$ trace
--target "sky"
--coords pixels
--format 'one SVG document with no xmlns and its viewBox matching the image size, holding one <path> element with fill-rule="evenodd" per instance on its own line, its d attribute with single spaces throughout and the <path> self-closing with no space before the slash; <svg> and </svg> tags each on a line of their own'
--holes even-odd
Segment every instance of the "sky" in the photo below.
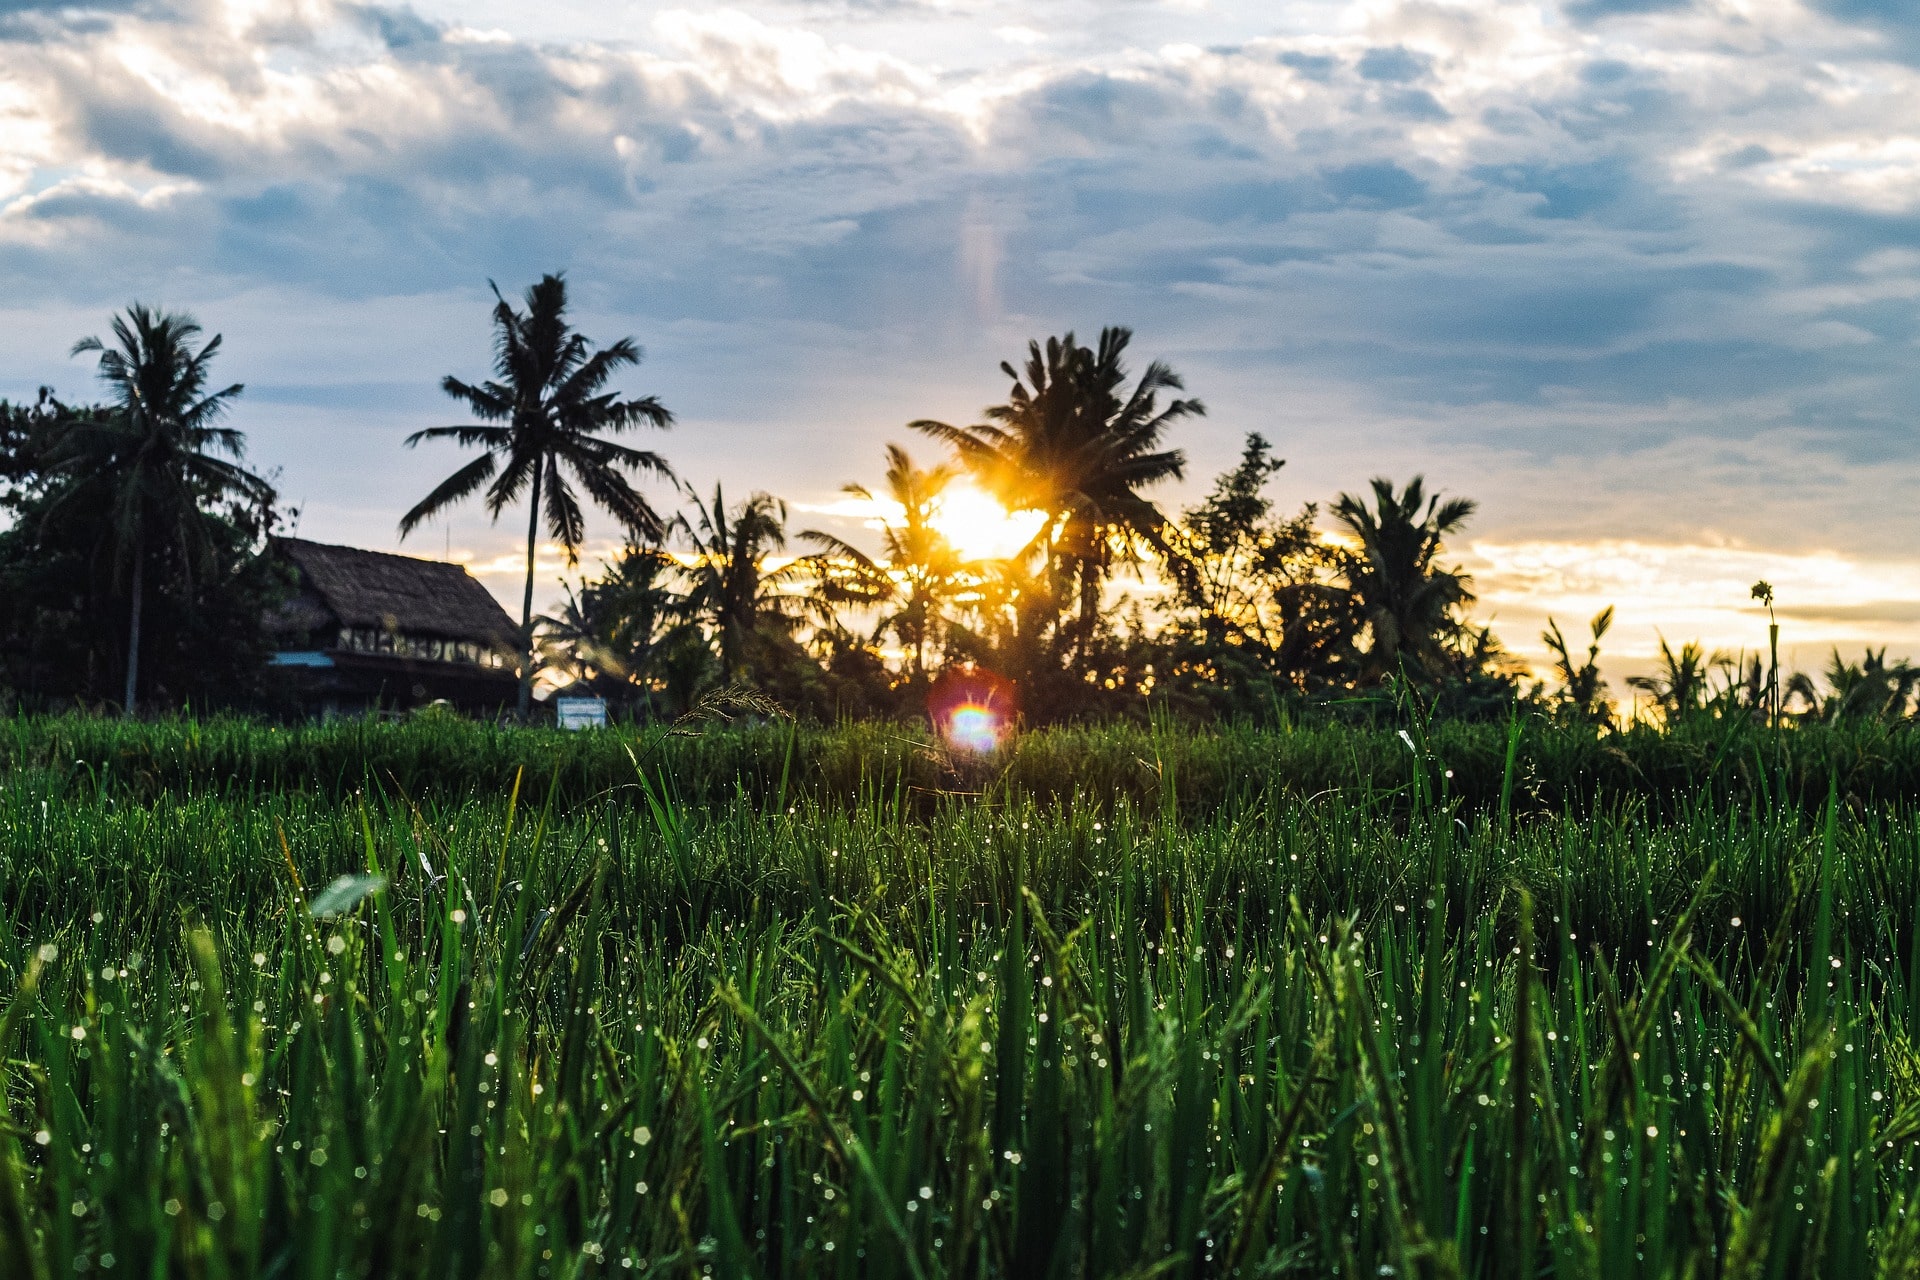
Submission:
<svg viewBox="0 0 1920 1280">
<path fill-rule="evenodd" d="M 233 417 L 313 538 L 463 559 L 515 604 L 521 522 L 468 509 L 399 543 L 397 517 L 460 461 L 453 447 L 402 448 L 411 429 L 462 420 L 438 380 L 488 373 L 490 279 L 511 295 L 548 270 L 568 273 L 580 328 L 601 343 L 632 335 L 648 356 L 620 385 L 664 400 L 677 425 L 647 440 L 699 489 L 772 490 L 792 503 L 795 524 L 865 535 L 834 507 L 845 482 L 878 482 L 886 441 L 937 454 L 903 425 L 916 417 L 968 422 L 1008 389 L 996 368 L 1035 336 L 1129 325 L 1139 357 L 1169 360 L 1210 413 L 1179 428 L 1189 478 L 1157 495 L 1172 508 L 1195 500 L 1256 430 L 1288 461 L 1270 488 L 1283 508 L 1411 475 L 1481 504 L 1452 557 L 1475 576 L 1481 618 L 1533 660 L 1548 615 L 1575 635 L 1603 604 L 1619 611 L 1604 651 L 1610 672 L 1644 669 L 1660 635 L 1749 651 L 1766 641 L 1751 582 L 1775 584 L 1786 653 L 1806 668 L 1870 643 L 1920 658 L 1920 322 L 1920 7 L 1903 0 L 824 0 L 691 7 L 618 2 L 352 4 L 333 0 L 0 0 L 0 396 L 92 395 L 89 364 L 66 353 L 132 299 L 189 312 L 225 339 L 219 372 L 247 387 Z M 550 549 L 541 562 L 543 600 L 565 567 Z M 617 539 L 601 520 L 588 557 Z"/>
</svg>

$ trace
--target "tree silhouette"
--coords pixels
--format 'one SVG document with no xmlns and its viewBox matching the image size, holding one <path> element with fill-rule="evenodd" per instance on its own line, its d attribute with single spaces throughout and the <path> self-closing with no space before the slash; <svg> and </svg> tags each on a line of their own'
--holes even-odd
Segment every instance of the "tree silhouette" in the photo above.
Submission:
<svg viewBox="0 0 1920 1280">
<path fill-rule="evenodd" d="M 558 668 L 590 683 L 612 681 L 620 688 L 650 697 L 662 658 L 689 629 L 683 600 L 672 584 L 680 567 L 659 545 L 630 545 L 605 565 L 601 577 L 584 582 L 577 593 L 570 588 L 560 612 L 538 618 L 543 665 Z"/>
<path fill-rule="evenodd" d="M 1835 648 L 1824 676 L 1829 691 L 1823 698 L 1810 676 L 1798 672 L 1786 685 L 1787 697 L 1800 697 L 1808 706 L 1807 718 L 1828 723 L 1852 720 L 1874 719 L 1891 724 L 1907 717 L 1916 688 L 1920 686 L 1920 670 L 1904 660 L 1888 664 L 1884 646 L 1877 651 L 1868 647 L 1860 663 L 1847 662 Z"/>
<path fill-rule="evenodd" d="M 1238 466 L 1218 477 L 1211 492 L 1165 531 L 1170 553 L 1164 561 L 1172 589 L 1177 669 L 1186 669 L 1215 684 L 1246 683 L 1239 676 L 1260 670 L 1298 691 L 1328 687 L 1350 678 L 1359 624 L 1350 594 L 1339 585 L 1350 552 L 1318 535 L 1318 509 L 1311 502 L 1291 517 L 1277 518 L 1263 486 L 1284 465 L 1261 434 L 1248 434 Z M 1218 689 L 1228 703 L 1242 690 Z"/>
<path fill-rule="evenodd" d="M 1056 636 L 1050 634 L 1062 615 L 1057 578 L 1028 558 L 1016 557 L 973 564 L 973 579 L 956 599 L 956 617 L 949 625 L 947 639 L 948 656 L 991 668 L 1023 683 L 1022 708 L 1026 714 L 1069 713 L 1088 687 L 1079 679 L 1053 679 L 1064 674 L 1048 664 Z"/>
<path fill-rule="evenodd" d="M 723 683 L 730 686 L 749 673 L 756 642 L 770 625 L 789 629 L 797 620 L 803 598 L 786 588 L 802 586 L 814 571 L 812 560 L 802 557 L 773 568 L 767 562 L 786 547 L 786 504 L 766 493 L 756 492 L 730 511 L 719 483 L 715 485 L 711 502 L 703 502 L 692 489 L 686 491 L 694 516 L 681 515 L 676 522 L 691 543 L 695 558 L 682 569 L 690 584 L 684 598 L 687 614 L 707 621 L 718 649 Z"/>
<path fill-rule="evenodd" d="M 408 436 L 408 448 L 426 440 L 447 439 L 485 452 L 447 478 L 400 520 L 402 539 L 421 523 L 486 487 L 486 509 L 494 519 L 524 494 L 530 496 L 518 711 L 523 720 L 529 713 L 533 672 L 533 598 L 536 544 L 544 502 L 549 534 L 565 548 L 571 565 L 585 536 L 584 515 L 569 476 L 635 535 L 661 537 L 665 525 L 646 499 L 629 484 L 627 472 L 642 472 L 672 480 L 671 468 L 659 454 L 633 449 L 597 435 L 643 425 L 666 428 L 673 416 L 654 396 L 626 399 L 602 389 L 620 367 L 639 364 L 643 351 L 628 337 L 598 351 L 566 321 L 567 291 L 563 276 L 550 273 L 526 291 L 524 312 L 515 309 L 494 287 L 495 379 L 472 385 L 450 375 L 441 383 L 446 394 L 465 403 L 481 424 L 432 427 Z"/>
<path fill-rule="evenodd" d="M 223 341 L 219 334 L 194 350 L 201 328 L 189 315 L 152 310 L 136 302 L 112 320 L 112 345 L 92 336 L 75 343 L 71 354 L 99 353 L 98 376 L 110 388 L 109 413 L 74 417 L 57 437 L 54 468 L 75 481 L 47 515 L 68 503 L 99 504 L 108 514 L 99 549 L 111 558 L 115 584 L 125 580 L 129 588 L 128 635 L 122 707 L 130 717 L 137 709 L 142 623 L 149 561 L 166 549 L 180 552 L 179 568 L 188 579 L 210 550 L 204 506 L 224 500 L 266 509 L 275 495 L 267 481 L 238 465 L 245 452 L 242 432 L 216 424 L 244 388 L 238 383 L 209 393 L 210 366 Z"/>
<path fill-rule="evenodd" d="M 1727 666 L 1729 660 L 1725 654 L 1717 651 L 1709 656 L 1698 642 L 1687 641 L 1676 652 L 1661 635 L 1659 639 L 1660 665 L 1654 674 L 1628 677 L 1626 684 L 1650 695 L 1669 725 L 1677 724 L 1701 710 L 1710 696 L 1710 675 L 1715 668 Z"/>
<path fill-rule="evenodd" d="M 1347 563 L 1348 588 L 1358 597 L 1372 638 L 1367 664 L 1369 678 L 1384 679 L 1403 669 L 1417 678 L 1440 679 L 1456 665 L 1450 642 L 1459 639 L 1460 624 L 1456 611 L 1474 601 L 1467 575 L 1435 565 L 1445 538 L 1461 529 L 1477 507 L 1473 501 L 1426 495 L 1423 478 L 1416 475 L 1399 494 L 1385 477 L 1372 480 L 1372 507 L 1363 498 L 1343 492 L 1330 512 L 1359 543 L 1358 554 Z"/>
<path fill-rule="evenodd" d="M 940 642 L 944 631 L 946 606 L 966 576 L 963 560 L 947 540 L 932 524 L 943 493 L 957 475 L 952 467 L 941 465 L 921 469 L 900 445 L 888 444 L 884 498 L 903 510 L 899 522 L 885 524 L 881 536 L 883 551 L 878 562 L 840 538 L 816 530 L 800 535 L 820 547 L 826 559 L 842 559 L 856 570 L 854 590 L 864 585 L 870 603 L 898 606 L 881 615 L 874 634 L 876 639 L 891 631 L 909 655 L 912 680 L 925 682 L 929 647 Z M 872 501 L 876 497 L 865 485 L 849 484 L 842 491 Z"/>
<path fill-rule="evenodd" d="M 1094 350 L 1079 345 L 1072 334 L 1031 343 L 1024 372 L 1005 362 L 1000 368 L 1014 382 L 1006 402 L 986 409 L 985 422 L 963 428 L 927 419 L 909 425 L 953 446 L 960 459 L 1009 510 L 1043 510 L 1049 517 L 1021 557 L 1044 550 L 1049 570 L 1069 581 L 1079 606 L 1072 644 L 1075 657 L 1083 657 L 1097 625 L 1102 588 L 1116 560 L 1137 561 L 1139 542 L 1163 550 L 1165 517 L 1139 489 L 1184 475 L 1184 453 L 1160 447 L 1171 423 L 1206 412 L 1198 400 L 1175 398 L 1161 404 L 1163 394 L 1185 389 L 1181 378 L 1165 363 L 1153 361 L 1129 390 L 1123 357 L 1132 335 L 1128 328 L 1104 328 Z"/>
<path fill-rule="evenodd" d="M 1555 671 L 1561 684 L 1558 693 L 1561 707 L 1568 716 L 1581 723 L 1605 725 L 1612 721 L 1612 705 L 1606 695 L 1607 687 L 1597 665 L 1600 642 L 1610 628 L 1614 614 L 1613 606 L 1609 605 L 1594 616 L 1590 623 L 1591 640 L 1584 661 L 1575 658 L 1556 621 L 1551 617 L 1541 639 L 1555 656 Z"/>
</svg>

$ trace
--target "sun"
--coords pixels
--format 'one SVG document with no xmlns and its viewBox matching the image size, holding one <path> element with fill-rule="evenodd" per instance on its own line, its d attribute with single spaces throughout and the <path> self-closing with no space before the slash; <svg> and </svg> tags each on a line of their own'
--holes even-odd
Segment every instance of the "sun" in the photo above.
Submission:
<svg viewBox="0 0 1920 1280">
<path fill-rule="evenodd" d="M 965 560 L 1001 559 L 1012 556 L 1026 546 L 1045 523 L 1046 514 L 1039 511 L 1009 512 L 993 497 L 970 483 L 963 481 L 948 487 L 937 501 L 929 522 L 933 529 L 942 535 Z"/>
</svg>

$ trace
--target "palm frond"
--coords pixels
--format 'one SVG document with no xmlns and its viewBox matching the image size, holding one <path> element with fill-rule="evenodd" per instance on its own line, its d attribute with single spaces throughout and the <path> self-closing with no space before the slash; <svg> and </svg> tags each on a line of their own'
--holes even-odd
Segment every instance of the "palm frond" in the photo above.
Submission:
<svg viewBox="0 0 1920 1280">
<path fill-rule="evenodd" d="M 510 429 L 503 427 L 481 426 L 473 423 L 419 429 L 407 436 L 404 441 L 405 447 L 412 448 L 424 441 L 450 439 L 464 446 L 478 446 L 492 450 L 502 449 L 509 445 L 512 437 Z"/>
<path fill-rule="evenodd" d="M 485 421 L 508 421 L 513 415 L 516 398 L 512 387 L 493 382 L 470 384 L 448 374 L 442 381 L 442 389 L 449 397 L 462 401 L 475 416 Z"/>
<path fill-rule="evenodd" d="M 545 510 L 549 533 L 565 549 L 570 565 L 577 562 L 577 551 L 585 537 L 585 521 L 577 497 L 558 466 L 548 466 L 543 479 Z"/>
<path fill-rule="evenodd" d="M 403 516 L 399 523 L 399 534 L 403 540 L 422 523 L 477 491 L 494 475 L 496 464 L 494 453 L 485 453 L 462 467 L 442 482 Z"/>
<path fill-rule="evenodd" d="M 610 467 L 598 465 L 584 465 L 569 460 L 575 477 L 597 503 L 616 517 L 628 531 L 643 538 L 654 539 L 664 535 L 665 526 L 659 515 L 641 494 L 636 492 L 620 472 Z"/>
</svg>

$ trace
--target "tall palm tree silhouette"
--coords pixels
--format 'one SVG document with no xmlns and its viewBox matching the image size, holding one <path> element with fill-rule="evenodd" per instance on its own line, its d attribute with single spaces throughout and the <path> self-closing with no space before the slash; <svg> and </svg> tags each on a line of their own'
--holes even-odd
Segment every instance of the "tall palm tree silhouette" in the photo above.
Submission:
<svg viewBox="0 0 1920 1280">
<path fill-rule="evenodd" d="M 957 475 L 951 466 L 918 467 L 909 453 L 898 444 L 888 444 L 884 499 L 903 510 L 899 522 L 886 524 L 881 535 L 883 550 L 879 562 L 840 538 L 818 531 L 805 531 L 801 536 L 819 546 L 826 557 L 849 560 L 869 586 L 871 603 L 898 606 L 880 616 L 875 635 L 891 631 L 910 655 L 912 679 L 925 680 L 928 648 L 939 641 L 944 626 L 944 608 L 963 576 L 963 559 L 933 524 L 942 495 Z M 874 493 L 860 484 L 848 484 L 843 491 L 873 501 Z"/>
<path fill-rule="evenodd" d="M 1042 510 L 1049 517 L 1021 557 L 1044 551 L 1048 566 L 1070 582 L 1079 603 L 1073 651 L 1083 657 L 1097 622 L 1101 590 L 1117 559 L 1134 559 L 1139 541 L 1161 550 L 1166 517 L 1139 489 L 1184 475 L 1184 453 L 1161 448 L 1167 430 L 1177 420 L 1206 413 L 1201 401 L 1177 397 L 1161 404 L 1165 393 L 1184 390 L 1183 380 L 1164 362 L 1152 362 L 1129 390 L 1123 356 L 1133 334 L 1123 327 L 1104 328 L 1095 349 L 1078 345 L 1072 333 L 1030 344 L 1024 371 L 1004 362 L 1000 369 L 1014 382 L 1006 403 L 987 408 L 985 422 L 961 428 L 927 419 L 909 425 L 953 446 L 963 463 L 1011 510 Z"/>
<path fill-rule="evenodd" d="M 112 344 L 92 336 L 75 343 L 71 354 L 98 353 L 98 376 L 111 388 L 110 413 L 70 418 L 56 445 L 57 468 L 76 478 L 73 487 L 49 510 L 96 503 L 108 513 L 100 549 L 111 557 L 115 584 L 126 581 L 130 596 L 122 708 L 131 717 L 137 708 L 142 625 L 149 561 L 164 550 L 178 550 L 190 597 L 193 568 L 209 551 L 204 504 L 231 499 L 264 507 L 274 499 L 270 483 L 237 465 L 244 456 L 244 434 L 216 424 L 243 390 L 241 383 L 208 392 L 212 361 L 222 345 L 220 334 L 194 350 L 201 328 L 189 315 L 153 310 L 137 303 L 112 319 Z"/>
<path fill-rule="evenodd" d="M 1460 630 L 1455 610 L 1474 601 L 1467 575 L 1435 565 L 1445 538 L 1460 529 L 1477 507 L 1468 499 L 1447 500 L 1426 493 L 1423 477 L 1416 476 L 1398 493 L 1385 477 L 1371 480 L 1373 502 L 1343 492 L 1330 512 L 1361 545 L 1347 568 L 1348 586 L 1358 597 L 1373 640 L 1367 663 L 1373 678 L 1384 678 L 1405 666 L 1420 676 L 1437 677 L 1450 666 L 1446 642 Z"/>
<path fill-rule="evenodd" d="M 575 564 L 585 534 L 584 515 L 569 476 L 631 532 L 646 539 L 662 536 L 665 523 L 626 477 L 632 471 L 671 480 L 674 473 L 661 455 L 624 446 L 595 433 L 618 433 L 641 424 L 666 429 L 674 418 L 654 396 L 626 399 L 602 389 L 618 369 L 640 363 L 643 351 L 628 337 L 598 350 L 566 320 L 567 288 L 562 274 L 548 274 L 526 291 L 524 313 L 494 290 L 495 379 L 473 385 L 449 375 L 441 383 L 446 394 L 465 403 L 480 423 L 428 428 L 407 437 L 408 448 L 428 440 L 447 439 L 485 451 L 445 480 L 401 518 L 402 539 L 423 522 L 486 487 L 486 509 L 494 519 L 524 495 L 530 496 L 521 636 L 519 714 L 523 720 L 530 710 L 533 669 L 533 600 L 536 546 L 544 506 L 548 532 Z"/>
</svg>

